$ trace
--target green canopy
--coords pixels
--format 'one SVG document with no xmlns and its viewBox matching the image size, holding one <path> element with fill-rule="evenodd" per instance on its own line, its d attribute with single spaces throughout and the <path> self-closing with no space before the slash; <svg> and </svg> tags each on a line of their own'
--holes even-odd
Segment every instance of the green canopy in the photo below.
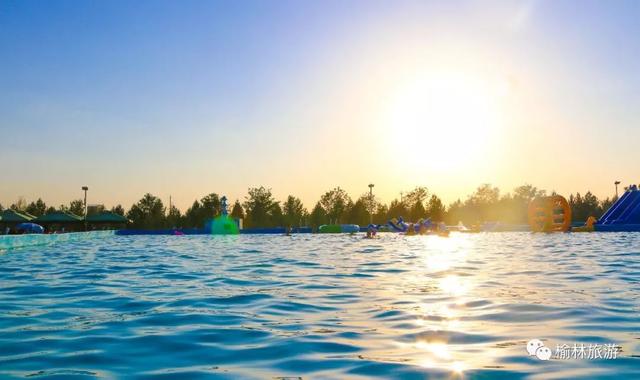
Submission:
<svg viewBox="0 0 640 380">
<path fill-rule="evenodd" d="M 127 223 L 129 222 L 127 218 L 123 216 L 113 212 L 109 211 L 104 211 L 97 214 L 89 215 L 86 219 L 88 223 L 111 223 L 116 224 L 123 223 Z"/>
<path fill-rule="evenodd" d="M 83 218 L 71 213 L 67 212 L 59 211 L 55 211 L 39 217 L 34 219 L 33 222 L 38 223 L 75 223 L 83 221 Z"/>
<path fill-rule="evenodd" d="M 8 209 L 3 211 L 0 215 L 0 220 L 4 223 L 21 223 L 28 222 L 34 219 L 34 216 L 30 215 L 31 214 L 19 212 L 11 209 Z"/>
</svg>

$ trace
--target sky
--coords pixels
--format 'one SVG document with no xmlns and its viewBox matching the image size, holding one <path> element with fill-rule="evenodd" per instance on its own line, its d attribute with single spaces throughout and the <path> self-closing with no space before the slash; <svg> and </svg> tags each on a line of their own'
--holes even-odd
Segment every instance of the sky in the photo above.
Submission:
<svg viewBox="0 0 640 380">
<path fill-rule="evenodd" d="M 0 203 L 6 207 L 21 197 L 29 201 L 40 198 L 55 206 L 82 197 L 81 186 L 89 186 L 89 203 L 130 206 L 148 191 L 184 210 L 195 200 L 213 191 L 243 201 L 248 187 L 267 186 L 280 201 L 290 194 L 300 197 L 310 210 L 323 192 L 339 185 L 355 198 L 368 191 L 368 183 L 375 183 L 374 193 L 385 203 L 416 186 L 426 186 L 448 203 L 471 194 L 478 185 L 488 182 L 506 191 L 525 183 L 562 194 L 590 190 L 600 197 L 613 196 L 615 179 L 627 184 L 639 182 L 640 168 L 637 162 L 640 139 L 640 1 L 231 1 L 4 1 L 0 1 Z"/>
</svg>

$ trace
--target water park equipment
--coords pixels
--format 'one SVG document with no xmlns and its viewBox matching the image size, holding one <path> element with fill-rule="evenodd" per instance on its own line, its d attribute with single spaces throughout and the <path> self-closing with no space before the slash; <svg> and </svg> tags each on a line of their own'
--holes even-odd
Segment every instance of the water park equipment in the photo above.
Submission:
<svg viewBox="0 0 640 380">
<path fill-rule="evenodd" d="M 565 198 L 559 195 L 552 195 L 554 196 L 538 197 L 534 198 L 530 203 L 528 209 L 528 214 L 529 224 L 533 232 L 564 232 L 568 231 L 571 225 L 571 210 L 569 205 Z"/>
<path fill-rule="evenodd" d="M 636 185 L 632 185 L 627 188 L 625 192 L 598 220 L 594 227 L 596 231 L 640 231 L 640 191 Z"/>
<path fill-rule="evenodd" d="M 572 232 L 591 232 L 595 230 L 595 224 L 597 221 L 596 217 L 590 216 L 587 220 L 585 224 L 586 225 L 574 227 L 570 228 Z"/>
<path fill-rule="evenodd" d="M 365 231 L 373 227 L 376 231 L 385 232 L 395 232 L 402 233 L 406 235 L 429 235 L 434 234 L 446 236 L 449 232 L 448 228 L 442 223 L 433 223 L 430 218 L 418 220 L 416 223 L 409 223 L 404 221 L 402 217 L 398 218 L 393 218 L 386 223 L 388 224 L 380 225 L 370 224 L 365 230 Z"/>
<path fill-rule="evenodd" d="M 328 225 L 321 225 L 318 229 L 318 233 L 355 233 L 360 231 L 360 226 L 353 224 L 332 224 Z"/>
<path fill-rule="evenodd" d="M 212 220 L 208 221 L 205 225 L 205 232 L 216 235 L 232 235 L 239 234 L 239 228 L 237 222 L 232 218 L 228 216 L 227 209 L 227 199 L 224 195 L 221 199 L 221 215 L 216 217 Z"/>
<path fill-rule="evenodd" d="M 34 223 L 26 222 L 28 223 L 22 223 L 17 225 L 16 228 L 19 231 L 26 233 L 36 234 L 40 234 L 44 233 L 44 229 L 41 225 Z"/>
</svg>

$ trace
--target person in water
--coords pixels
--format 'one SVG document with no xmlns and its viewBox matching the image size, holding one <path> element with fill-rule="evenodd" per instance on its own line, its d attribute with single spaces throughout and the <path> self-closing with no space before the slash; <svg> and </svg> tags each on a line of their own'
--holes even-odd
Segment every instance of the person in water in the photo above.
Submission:
<svg viewBox="0 0 640 380">
<path fill-rule="evenodd" d="M 414 235 L 415 235 L 415 227 L 413 223 L 410 223 L 408 226 L 408 227 L 405 232 L 405 235 L 409 236 Z"/>
<path fill-rule="evenodd" d="M 375 237 L 377 232 L 375 228 L 372 226 L 370 226 L 367 230 L 367 232 L 365 238 L 371 239 Z"/>
</svg>

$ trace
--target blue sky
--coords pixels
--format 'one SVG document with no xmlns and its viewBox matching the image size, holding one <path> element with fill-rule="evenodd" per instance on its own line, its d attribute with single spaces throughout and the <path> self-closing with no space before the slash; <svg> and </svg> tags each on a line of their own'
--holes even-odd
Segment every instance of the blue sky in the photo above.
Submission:
<svg viewBox="0 0 640 380">
<path fill-rule="evenodd" d="M 0 202 L 5 206 L 21 196 L 29 200 L 40 196 L 49 203 L 59 204 L 81 196 L 80 185 L 89 184 L 94 202 L 128 206 L 148 191 L 167 199 L 170 194 L 183 210 L 194 199 L 213 191 L 242 199 L 248 186 L 270 186 L 280 199 L 291 193 L 301 196 L 309 208 L 324 190 L 340 185 L 356 196 L 366 191 L 368 182 L 375 181 L 377 192 L 386 202 L 412 186 L 425 185 L 449 201 L 469 193 L 479 184 L 488 181 L 507 190 L 524 182 L 565 193 L 590 189 L 603 196 L 610 195 L 613 180 L 637 181 L 638 107 L 640 103 L 640 2 L 554 1 L 483 2 L 324 1 L 320 2 L 282 1 L 4 1 L 0 3 L 0 110 L 1 160 L 4 164 Z M 452 74 L 509 84 L 511 90 L 495 110 L 501 121 L 483 148 L 444 171 L 437 167 L 438 158 L 421 159 L 433 153 L 446 161 L 446 151 L 434 150 L 428 134 L 418 134 L 399 125 L 383 125 L 383 114 L 398 85 L 444 65 Z M 406 146 L 396 136 L 424 138 L 425 144 Z"/>
</svg>

